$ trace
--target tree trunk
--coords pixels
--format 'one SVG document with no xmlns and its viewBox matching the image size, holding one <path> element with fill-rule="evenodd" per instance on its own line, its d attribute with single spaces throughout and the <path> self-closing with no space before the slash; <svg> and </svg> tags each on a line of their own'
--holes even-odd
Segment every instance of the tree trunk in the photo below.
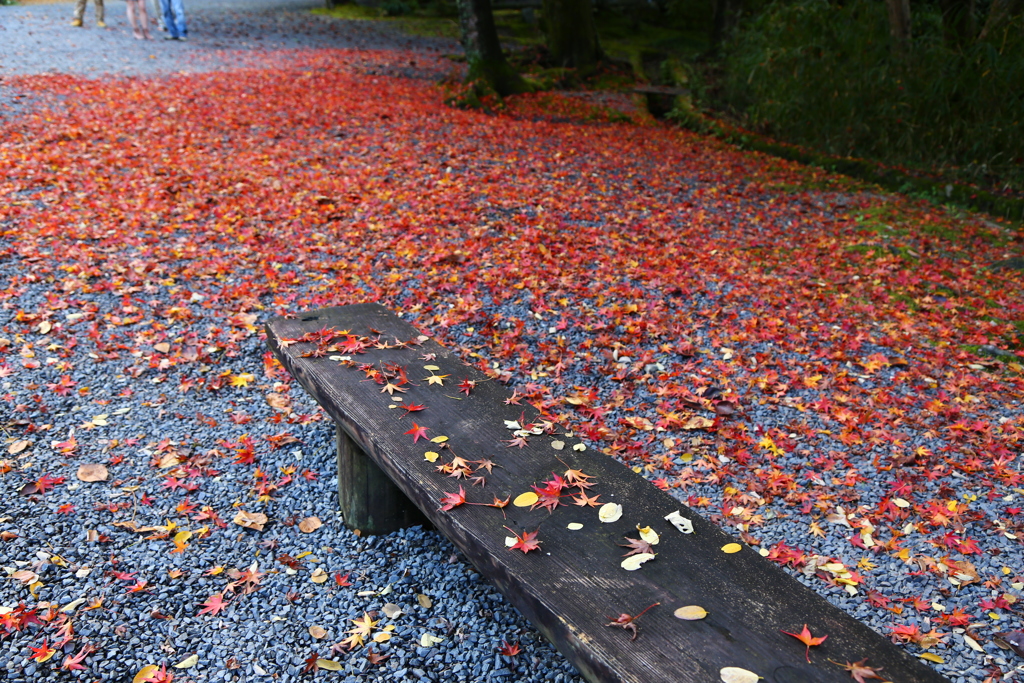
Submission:
<svg viewBox="0 0 1024 683">
<path fill-rule="evenodd" d="M 742 0 L 713 0 L 713 19 L 711 37 L 711 46 L 710 51 L 713 55 L 718 53 L 722 44 L 728 37 L 736 26 L 742 13 Z"/>
<path fill-rule="evenodd" d="M 972 41 L 976 30 L 974 18 L 974 0 L 940 0 L 944 39 L 947 46 L 956 49 L 962 48 Z"/>
<path fill-rule="evenodd" d="M 469 81 L 482 80 L 501 96 L 529 91 L 529 87 L 508 63 L 502 51 L 495 25 L 490 0 L 457 0 L 463 45 L 469 67 Z"/>
<path fill-rule="evenodd" d="M 602 56 L 593 16 L 592 0 L 543 0 L 543 13 L 547 36 L 547 47 L 554 66 L 574 68 L 584 72 L 592 70 Z"/>
<path fill-rule="evenodd" d="M 979 35 L 978 40 L 984 40 L 1008 20 L 1024 11 L 1024 0 L 993 0 L 985 23 Z"/>
<path fill-rule="evenodd" d="M 890 35 L 892 43 L 892 49 L 895 56 L 900 59 L 904 58 L 909 54 L 911 34 L 911 20 L 909 0 L 886 0 L 888 9 L 890 28 Z"/>
</svg>

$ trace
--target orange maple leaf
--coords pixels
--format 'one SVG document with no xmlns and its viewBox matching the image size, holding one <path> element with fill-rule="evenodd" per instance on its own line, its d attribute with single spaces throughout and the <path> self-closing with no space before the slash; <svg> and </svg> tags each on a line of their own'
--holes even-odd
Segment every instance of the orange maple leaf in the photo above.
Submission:
<svg viewBox="0 0 1024 683">
<path fill-rule="evenodd" d="M 804 625 L 802 631 L 798 634 L 782 631 L 781 632 L 787 635 L 789 635 L 799 640 L 806 645 L 806 658 L 808 663 L 810 663 L 809 653 L 810 647 L 819 645 L 827 639 L 827 635 L 819 637 L 813 637 L 806 623 Z"/>
</svg>

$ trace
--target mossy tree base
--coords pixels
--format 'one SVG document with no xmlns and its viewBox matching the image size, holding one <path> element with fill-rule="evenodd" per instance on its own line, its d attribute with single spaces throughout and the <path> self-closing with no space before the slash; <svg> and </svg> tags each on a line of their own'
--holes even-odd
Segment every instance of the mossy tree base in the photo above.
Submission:
<svg viewBox="0 0 1024 683">
<path fill-rule="evenodd" d="M 490 89 L 500 97 L 529 91 L 529 86 L 508 63 L 502 50 L 496 29 L 492 9 L 489 0 L 458 0 L 459 18 L 462 31 L 462 42 L 469 66 L 468 80 L 472 83 L 483 83 L 483 90 Z M 474 86 L 474 92 L 479 97 L 485 93 L 476 92 L 479 88 Z"/>
</svg>

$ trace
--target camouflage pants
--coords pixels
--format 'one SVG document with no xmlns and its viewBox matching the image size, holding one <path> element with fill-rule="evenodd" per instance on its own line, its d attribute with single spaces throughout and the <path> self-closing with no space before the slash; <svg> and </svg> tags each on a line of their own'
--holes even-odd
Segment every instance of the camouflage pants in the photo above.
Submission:
<svg viewBox="0 0 1024 683">
<path fill-rule="evenodd" d="M 76 0 L 74 12 L 74 18 L 80 21 L 83 19 L 86 7 L 87 0 Z M 104 22 L 104 7 L 103 0 L 94 0 L 96 9 L 96 22 Z"/>
</svg>

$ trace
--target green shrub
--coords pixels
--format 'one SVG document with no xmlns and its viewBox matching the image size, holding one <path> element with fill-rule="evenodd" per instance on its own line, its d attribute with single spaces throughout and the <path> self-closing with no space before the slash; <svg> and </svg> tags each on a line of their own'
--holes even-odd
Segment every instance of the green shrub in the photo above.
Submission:
<svg viewBox="0 0 1024 683">
<path fill-rule="evenodd" d="M 952 170 L 962 177 L 979 180 L 1003 179 L 1024 188 L 1024 22 L 1019 18 L 984 41 L 976 41 L 960 51 L 944 45 L 939 10 L 922 3 L 914 4 L 913 46 L 905 60 L 895 57 L 889 46 L 886 4 L 871 0 L 849 0 L 841 5 L 819 0 L 772 3 L 741 27 L 726 48 L 723 103 L 742 114 L 747 124 L 768 134 L 834 154 L 875 158 L 888 163 Z"/>
<path fill-rule="evenodd" d="M 385 16 L 404 16 L 412 14 L 417 8 L 415 3 L 408 0 L 384 0 L 380 5 L 381 10 Z"/>
</svg>

